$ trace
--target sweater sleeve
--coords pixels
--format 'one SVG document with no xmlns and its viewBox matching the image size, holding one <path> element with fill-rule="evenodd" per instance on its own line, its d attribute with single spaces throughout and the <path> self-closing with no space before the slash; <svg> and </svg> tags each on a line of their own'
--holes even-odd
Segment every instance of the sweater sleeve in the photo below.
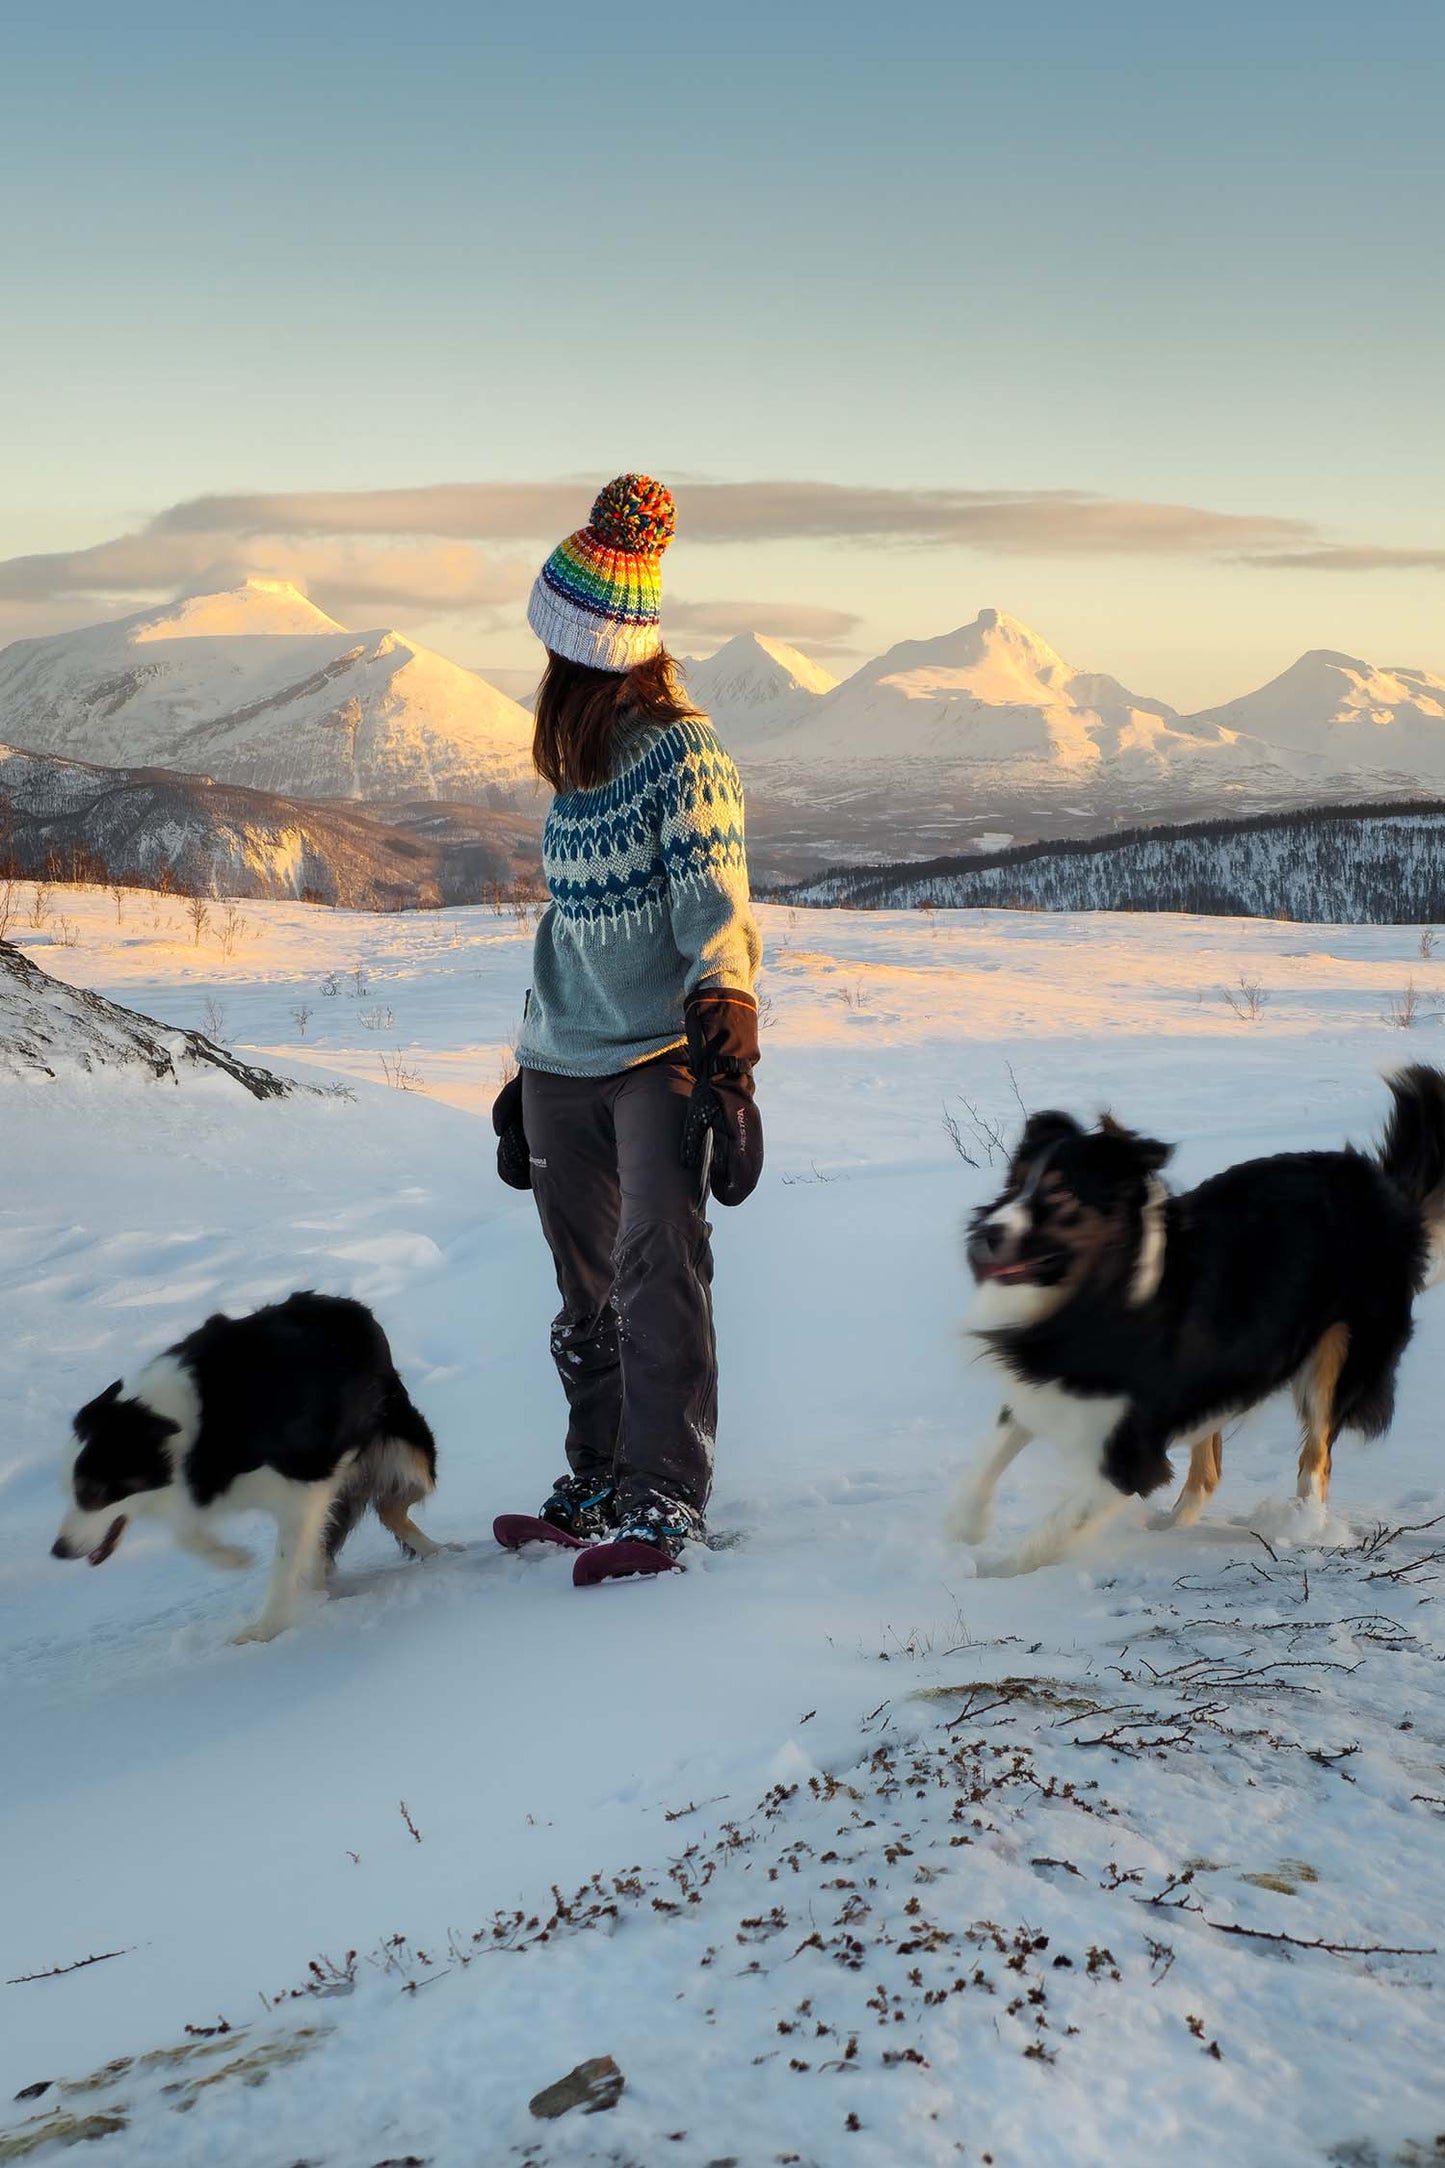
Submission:
<svg viewBox="0 0 1445 2168">
<path fill-rule="evenodd" d="M 683 727 L 677 760 L 671 767 L 663 788 L 659 831 L 674 937 L 686 965 L 685 998 L 704 987 L 729 987 L 751 992 L 761 957 L 761 940 L 751 907 L 745 845 L 743 792 L 737 769 L 706 722 Z"/>
</svg>

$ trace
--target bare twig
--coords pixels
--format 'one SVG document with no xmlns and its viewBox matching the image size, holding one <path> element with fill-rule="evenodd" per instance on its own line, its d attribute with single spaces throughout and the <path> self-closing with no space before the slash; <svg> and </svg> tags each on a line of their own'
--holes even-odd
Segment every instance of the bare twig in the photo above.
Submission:
<svg viewBox="0 0 1445 2168">
<path fill-rule="evenodd" d="M 1402 1524 L 1392 1527 L 1382 1522 L 1361 1541 L 1360 1548 L 1365 1556 L 1370 1557 L 1391 1544 L 1403 1535 L 1430 1531 L 1445 1522 L 1445 1513 L 1418 1524 Z"/>
<path fill-rule="evenodd" d="M 707 1805 L 724 1802 L 729 1795 L 716 1795 L 700 1802 L 693 1801 L 681 1809 L 673 1810 L 664 1810 L 664 1820 L 670 1823 L 689 1816 Z"/>
<path fill-rule="evenodd" d="M 1419 1947 L 1377 1944 L 1363 1945 L 1330 1942 L 1319 1938 L 1298 1938 L 1282 1932 L 1254 1929 L 1235 1923 L 1225 1923 L 1212 1920 L 1201 1912 L 1197 1915 L 1206 1926 L 1220 1933 L 1338 1955 L 1398 1955 L 1423 1956 L 1440 1954 L 1435 1946 Z"/>
<path fill-rule="evenodd" d="M 34 1982 L 63 1976 L 131 1953 L 135 1946 L 129 1948 L 103 1953 L 93 1954 L 81 1960 L 27 1975 L 21 1975 L 6 1981 L 6 1985 L 28 1984 Z"/>
<path fill-rule="evenodd" d="M 1393 1568 L 1382 1569 L 1366 1574 L 1366 1582 L 1400 1582 L 1425 1568 L 1445 1564 L 1445 1548 L 1424 1555 Z"/>
</svg>

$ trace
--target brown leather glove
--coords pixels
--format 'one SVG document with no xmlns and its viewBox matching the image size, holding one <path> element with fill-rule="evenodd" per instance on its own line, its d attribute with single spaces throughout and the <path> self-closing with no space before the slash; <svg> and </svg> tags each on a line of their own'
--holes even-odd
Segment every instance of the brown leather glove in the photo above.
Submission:
<svg viewBox="0 0 1445 2168">
<path fill-rule="evenodd" d="M 753 995 L 726 987 L 699 990 L 687 1001 L 685 1011 L 689 1065 L 696 1080 L 684 1127 L 682 1157 L 687 1167 L 700 1165 L 706 1137 L 713 1137 L 709 1185 L 713 1197 L 726 1207 L 740 1204 L 753 1192 L 761 1174 L 764 1156 L 762 1124 L 754 1099 L 753 1067 L 760 1057 L 758 1011 Z"/>
</svg>

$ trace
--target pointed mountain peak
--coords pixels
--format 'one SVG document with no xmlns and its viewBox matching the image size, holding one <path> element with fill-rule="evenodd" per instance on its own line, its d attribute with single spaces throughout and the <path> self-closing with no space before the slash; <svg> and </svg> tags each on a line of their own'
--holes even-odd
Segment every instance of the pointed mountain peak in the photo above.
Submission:
<svg viewBox="0 0 1445 2168">
<path fill-rule="evenodd" d="M 1000 704 L 1020 698 L 1020 687 L 1026 684 L 1048 688 L 1065 684 L 1075 672 L 1043 638 L 1019 620 L 995 608 L 986 608 L 972 621 L 931 639 L 902 641 L 857 673 L 860 678 L 876 681 L 937 672 L 958 680 L 987 703 Z"/>
<path fill-rule="evenodd" d="M 1061 658 L 1046 640 L 1017 617 L 993 607 L 980 610 L 972 626 L 961 629 L 976 636 L 982 645 L 991 647 L 1004 646 L 1051 664 L 1061 665 Z"/>
<path fill-rule="evenodd" d="M 1369 675 L 1374 667 L 1366 661 L 1344 652 L 1324 649 L 1306 650 L 1283 675 L 1287 676 L 1296 673 L 1318 675 L 1326 671 L 1345 669 Z"/>
<path fill-rule="evenodd" d="M 747 631 L 734 636 L 704 662 L 692 665 L 693 671 L 702 670 L 714 681 L 751 671 L 761 679 L 787 683 L 787 687 L 820 694 L 831 690 L 839 680 L 800 650 L 779 638 Z"/>
<path fill-rule="evenodd" d="M 712 718 L 726 744 L 737 752 L 774 742 L 822 697 L 834 690 L 839 680 L 803 653 L 780 639 L 746 631 L 731 638 L 709 658 L 687 660 L 684 667 L 690 695 Z"/>
</svg>

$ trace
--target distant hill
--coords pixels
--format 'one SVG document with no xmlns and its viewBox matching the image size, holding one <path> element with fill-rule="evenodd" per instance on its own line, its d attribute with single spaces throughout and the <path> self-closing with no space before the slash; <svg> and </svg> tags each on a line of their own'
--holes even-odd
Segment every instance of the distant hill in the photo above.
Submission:
<svg viewBox="0 0 1445 2168">
<path fill-rule="evenodd" d="M 1445 924 L 1445 799 L 1330 807 L 1128 831 L 1106 838 L 1040 843 L 985 855 L 942 858 L 915 864 L 839 869 L 776 893 L 789 903 L 883 909 L 927 906 L 1055 911 L 1156 911 L 1285 919 L 1322 923 Z"/>
<path fill-rule="evenodd" d="M 107 766 L 152 766 L 211 775 L 222 782 L 312 799 L 448 799 L 522 808 L 535 801 L 530 715 L 485 680 L 391 630 L 348 632 L 284 581 L 252 578 L 237 587 L 44 639 L 16 641 L 0 652 L 0 740 Z"/>
<path fill-rule="evenodd" d="M 106 768 L 0 745 L 0 868 L 25 875 L 101 879 L 148 885 L 169 881 L 187 893 L 308 899 L 365 909 L 480 900 L 500 886 L 533 885 L 538 877 L 539 815 L 429 802 L 360 807 L 335 801 L 308 801 L 217 782 L 209 777 L 149 768 Z"/>
</svg>

